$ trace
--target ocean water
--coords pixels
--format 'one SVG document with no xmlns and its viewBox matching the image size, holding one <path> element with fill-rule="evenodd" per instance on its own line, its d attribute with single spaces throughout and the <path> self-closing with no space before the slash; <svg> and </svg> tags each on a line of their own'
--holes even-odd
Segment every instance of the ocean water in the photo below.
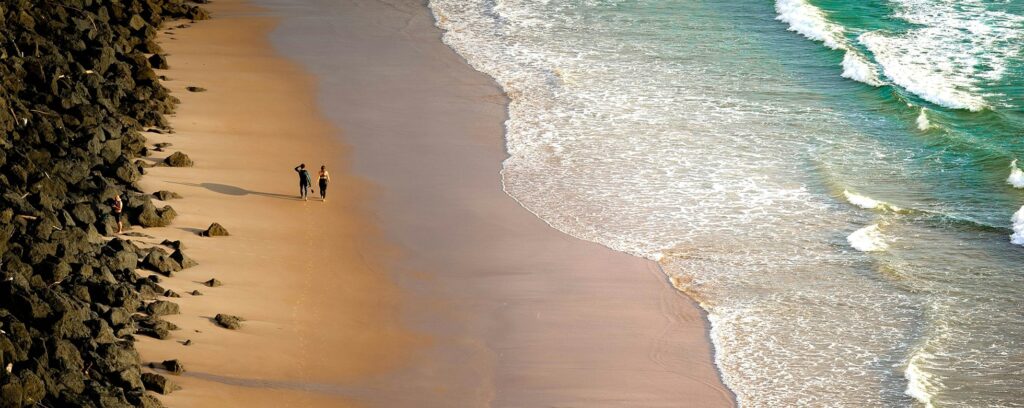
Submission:
<svg viewBox="0 0 1024 408">
<path fill-rule="evenodd" d="M 1024 406 L 1024 174 L 1017 162 L 1024 154 L 1024 1 L 1014 0 L 730 0 L 430 0 L 430 4 L 447 43 L 481 71 L 493 76 L 511 98 L 503 179 L 506 192 L 550 225 L 571 235 L 659 261 L 675 286 L 696 298 L 709 313 L 717 365 L 742 406 L 952 406 L 961 407 Z"/>
</svg>

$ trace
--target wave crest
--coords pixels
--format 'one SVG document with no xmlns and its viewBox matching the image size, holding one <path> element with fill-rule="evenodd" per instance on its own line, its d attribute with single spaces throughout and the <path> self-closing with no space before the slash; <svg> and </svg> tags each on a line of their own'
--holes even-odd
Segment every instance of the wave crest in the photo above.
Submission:
<svg viewBox="0 0 1024 408">
<path fill-rule="evenodd" d="M 1011 219 L 1013 232 L 1010 237 L 1012 244 L 1024 246 L 1024 206 L 1023 206 L 1015 212 Z"/>
<path fill-rule="evenodd" d="M 888 250 L 888 245 L 877 224 L 873 224 L 859 229 L 850 234 L 847 238 L 848 243 L 855 249 L 862 252 L 878 252 Z"/>
<path fill-rule="evenodd" d="M 1015 159 L 1010 163 L 1011 171 L 1006 181 L 1006 182 L 1014 187 L 1019 189 L 1024 188 L 1024 172 L 1017 165 L 1017 160 Z"/>
<path fill-rule="evenodd" d="M 922 107 L 918 116 L 916 120 L 917 128 L 922 131 L 925 131 L 931 128 L 932 126 L 927 114 L 927 108 Z"/>
<path fill-rule="evenodd" d="M 874 86 L 879 86 L 883 85 L 873 64 L 848 44 L 843 35 L 844 31 L 843 27 L 830 21 L 822 10 L 803 0 L 778 0 L 774 6 L 778 15 L 775 19 L 789 24 L 788 30 L 798 33 L 809 39 L 821 42 L 828 48 L 845 52 L 842 64 L 843 70 L 841 76 L 846 78 Z"/>
</svg>

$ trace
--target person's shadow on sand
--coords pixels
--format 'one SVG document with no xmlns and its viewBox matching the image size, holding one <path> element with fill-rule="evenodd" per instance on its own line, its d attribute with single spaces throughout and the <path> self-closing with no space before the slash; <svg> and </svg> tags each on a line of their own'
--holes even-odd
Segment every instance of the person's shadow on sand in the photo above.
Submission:
<svg viewBox="0 0 1024 408">
<path fill-rule="evenodd" d="M 170 182 L 174 184 L 205 188 L 211 191 L 222 194 L 236 196 L 255 195 L 276 198 L 294 200 L 300 200 L 296 195 L 290 195 L 253 191 L 230 185 L 214 183 L 192 183 Z"/>
</svg>

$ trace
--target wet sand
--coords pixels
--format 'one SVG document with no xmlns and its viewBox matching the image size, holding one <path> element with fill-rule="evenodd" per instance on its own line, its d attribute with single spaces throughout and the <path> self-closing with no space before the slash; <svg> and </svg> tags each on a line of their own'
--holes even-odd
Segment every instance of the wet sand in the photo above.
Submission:
<svg viewBox="0 0 1024 408">
<path fill-rule="evenodd" d="M 185 388 L 162 399 L 170 406 L 381 406 L 452 407 L 501 406 L 732 406 L 732 398 L 714 368 L 706 321 L 694 303 L 671 287 L 656 264 L 558 233 L 502 192 L 500 179 L 506 99 L 497 87 L 442 44 L 427 8 L 418 2 L 271 0 L 255 2 L 268 10 L 254 8 L 239 0 L 219 0 L 209 5 L 215 19 L 163 36 L 171 67 L 166 84 L 182 99 L 171 135 L 152 135 L 151 142 L 169 141 L 196 160 L 195 168 L 152 168 L 141 184 L 148 192 L 167 188 L 186 197 L 171 203 L 180 214 L 173 227 L 143 231 L 159 238 L 182 239 L 200 265 L 160 284 L 181 293 L 198 288 L 204 296 L 178 298 L 183 314 L 167 318 L 182 327 L 168 340 L 141 339 L 139 347 L 145 362 L 179 358 L 189 373 L 173 379 Z M 328 165 L 334 179 L 327 203 L 296 201 L 295 164 Z M 218 328 L 208 319 L 217 313 L 237 314 L 247 319 L 239 332 Z M 216 220 L 233 233 L 225 238 L 199 238 L 194 233 Z M 214 276 L 226 285 L 210 289 L 198 283 Z M 189 93 L 186 86 L 203 86 L 207 92 Z"/>
<path fill-rule="evenodd" d="M 713 362 L 706 321 L 696 304 L 671 287 L 656 264 L 564 235 L 530 214 L 502 191 L 499 171 L 505 157 L 503 131 L 507 99 L 489 78 L 473 70 L 442 42 L 427 7 L 416 1 L 259 0 L 285 19 L 272 36 L 276 48 L 319 77 L 319 101 L 325 115 L 342 130 L 343 140 L 354 147 L 354 171 L 380 188 L 371 208 L 389 240 L 398 244 L 403 256 L 387 267 L 411 301 L 404 304 L 404 320 L 414 331 L 430 334 L 431 346 L 414 353 L 412 365 L 373 379 L 362 399 L 375 406 L 732 406 L 732 395 L 721 383 Z"/>
</svg>

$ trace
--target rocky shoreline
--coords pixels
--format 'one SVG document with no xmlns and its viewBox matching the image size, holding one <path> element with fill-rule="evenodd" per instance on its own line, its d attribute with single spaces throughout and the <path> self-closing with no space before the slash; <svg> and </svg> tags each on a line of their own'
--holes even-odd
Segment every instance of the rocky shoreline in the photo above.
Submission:
<svg viewBox="0 0 1024 408">
<path fill-rule="evenodd" d="M 116 195 L 124 198 L 123 224 L 150 227 L 167 226 L 177 215 L 169 205 L 157 206 L 153 201 L 175 199 L 174 192 L 143 193 L 137 183 L 150 165 L 141 159 L 153 150 L 162 151 L 169 145 L 147 146 L 144 132 L 170 132 L 165 115 L 173 112 L 177 100 L 161 84 L 155 69 L 167 68 L 167 61 L 155 39 L 163 23 L 174 20 L 202 20 L 210 17 L 203 8 L 177 0 L 66 0 L 58 1 L 5 0 L 0 5 L 0 304 L 0 407 L 37 406 L 162 406 L 151 392 L 168 393 L 177 387 L 158 372 L 144 372 L 133 338 L 142 335 L 163 339 L 176 327 L 159 316 L 177 313 L 177 304 L 156 298 L 180 296 L 159 286 L 160 279 L 195 265 L 179 241 L 144 248 L 124 238 L 107 239 L 119 229 L 111 201 Z M 192 162 L 178 151 L 159 165 L 186 166 Z M 178 374 L 184 369 L 172 359 L 161 366 L 165 373 Z M 136 269 L 149 270 L 158 273 L 144 278 Z"/>
</svg>

